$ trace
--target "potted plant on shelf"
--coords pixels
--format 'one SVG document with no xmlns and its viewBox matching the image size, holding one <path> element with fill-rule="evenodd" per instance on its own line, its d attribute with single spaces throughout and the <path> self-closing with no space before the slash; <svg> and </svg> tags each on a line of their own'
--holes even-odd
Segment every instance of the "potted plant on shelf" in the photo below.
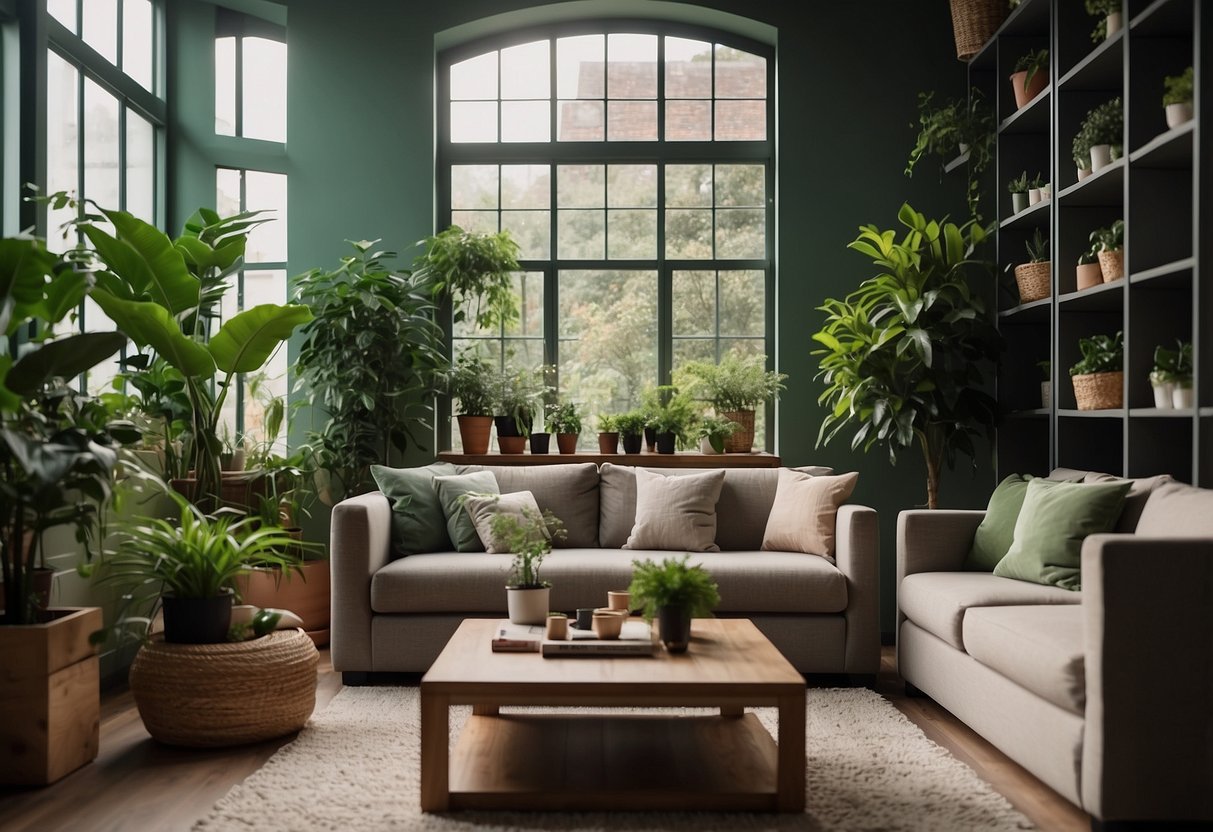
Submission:
<svg viewBox="0 0 1213 832">
<path fill-rule="evenodd" d="M 1017 109 L 1021 109 L 1029 104 L 1049 83 L 1049 53 L 1047 49 L 1043 48 L 1026 53 L 1019 58 L 1015 64 L 1014 71 L 1010 78 L 1012 85 Z"/>
<path fill-rule="evenodd" d="M 1012 199 L 1012 213 L 1016 214 L 1026 209 L 1029 205 L 1029 180 L 1026 170 L 1017 177 L 1012 179 L 1008 183 L 1007 187 Z"/>
<path fill-rule="evenodd" d="M 649 419 L 641 410 L 633 410 L 617 416 L 614 423 L 618 431 L 624 454 L 637 454 L 641 452 L 643 439 L 643 431 Z"/>
<path fill-rule="evenodd" d="M 1103 283 L 1109 283 L 1124 277 L 1124 255 L 1123 251 L 1124 225 L 1123 220 L 1117 220 L 1108 227 L 1095 230 L 1090 236 L 1092 250 L 1096 252 L 1100 266 Z"/>
<path fill-rule="evenodd" d="M 1020 303 L 1027 303 L 1049 297 L 1051 293 L 1051 264 L 1049 250 L 1049 241 L 1043 237 L 1040 228 L 1036 228 L 1033 237 L 1024 244 L 1030 259 L 1025 263 L 1013 266 L 1014 274 L 1020 297 Z"/>
<path fill-rule="evenodd" d="M 978 53 L 999 27 L 1007 14 L 1008 5 L 1001 0 L 951 0 L 950 7 L 957 58 L 965 62 Z"/>
<path fill-rule="evenodd" d="M 535 405 L 540 391 L 540 386 L 533 372 L 507 367 L 504 371 L 496 375 L 493 382 L 494 394 L 494 417 L 500 453 L 512 454 L 523 453 L 534 422 Z"/>
<path fill-rule="evenodd" d="M 946 170 L 946 166 L 964 154 L 968 154 L 965 162 L 968 179 L 967 200 L 970 212 L 975 212 L 981 199 L 981 175 L 993 160 L 996 124 L 993 112 L 979 89 L 972 86 L 967 101 L 950 100 L 942 106 L 933 106 L 935 92 L 919 93 L 918 134 L 904 173 L 911 177 L 918 162 L 926 155 L 934 155 L 939 159 L 941 172 Z"/>
<path fill-rule="evenodd" d="M 539 570 L 546 555 L 551 552 L 553 540 L 563 539 L 566 535 L 563 523 L 551 512 L 536 513 L 533 509 L 523 508 L 521 516 L 502 512 L 493 516 L 490 526 L 498 549 L 513 553 L 510 577 L 507 586 L 507 608 L 510 621 L 516 624 L 544 624 L 548 615 L 550 583 L 540 578 Z"/>
<path fill-rule="evenodd" d="M 493 421 L 493 394 L 491 384 L 493 372 L 486 360 L 471 352 L 464 352 L 457 359 L 444 379 L 443 387 L 452 400 L 458 402 L 458 423 L 462 447 L 466 454 L 480 455 L 488 452 Z"/>
<path fill-rule="evenodd" d="M 758 355 L 743 357 L 730 353 L 717 364 L 705 361 L 688 361 L 675 375 L 675 383 L 694 397 L 709 402 L 717 415 L 731 420 L 739 425 L 739 429 L 727 438 L 725 447 L 727 453 L 750 453 L 754 439 L 755 409 L 778 396 L 785 388 L 786 374 L 765 370 L 766 356 Z"/>
<path fill-rule="evenodd" d="M 1121 98 L 1118 96 L 1088 111 L 1079 132 L 1090 153 L 1092 173 L 1097 173 L 1120 156 L 1123 140 L 1123 110 Z"/>
<path fill-rule="evenodd" d="M 1118 331 L 1114 336 L 1098 335 L 1078 340 L 1083 358 L 1070 368 L 1071 377 L 1078 409 L 1083 411 L 1119 408 L 1123 406 L 1123 333 Z"/>
<path fill-rule="evenodd" d="M 1091 33 L 1092 42 L 1098 43 L 1111 37 L 1122 28 L 1121 5 L 1121 0 L 1085 0 L 1086 11 L 1090 16 L 1098 17 L 1099 21 Z"/>
<path fill-rule="evenodd" d="M 656 452 L 666 454 L 674 454 L 676 446 L 685 447 L 689 442 L 689 432 L 698 416 L 694 403 L 690 396 L 673 386 L 665 385 L 656 388 L 656 403 L 646 424 L 656 432 Z"/>
<path fill-rule="evenodd" d="M 1081 127 L 1072 142 L 1072 157 L 1076 166 L 1077 181 L 1081 182 L 1092 174 L 1091 165 L 1090 145 L 1085 127 Z"/>
<path fill-rule="evenodd" d="M 600 414 L 597 417 L 597 435 L 600 454 L 617 454 L 619 450 L 619 433 L 617 423 L 617 416 Z"/>
<path fill-rule="evenodd" d="M 1050 409 L 1051 403 L 1051 393 L 1052 373 L 1051 375 L 1052 362 L 1048 360 L 1044 360 L 1037 363 L 1037 366 L 1042 370 L 1044 377 L 1041 383 L 1041 407 L 1046 410 Z"/>
<path fill-rule="evenodd" d="M 1098 258 L 1099 243 L 1095 243 L 1079 257 L 1076 270 L 1076 288 L 1080 291 L 1102 284 L 1103 280 L 1103 274 Z"/>
<path fill-rule="evenodd" d="M 692 618 L 711 616 L 711 612 L 720 601 L 717 584 L 702 565 L 689 566 L 689 555 L 684 555 L 681 559 L 667 558 L 659 562 L 634 560 L 632 578 L 628 591 L 633 605 L 641 608 L 647 621 L 658 620 L 659 637 L 669 652 L 678 653 L 687 651 L 692 635 Z"/>
<path fill-rule="evenodd" d="M 558 449 L 561 454 L 575 454 L 579 435 L 582 429 L 582 422 L 580 413 L 576 405 L 571 402 L 564 402 L 549 407 L 546 419 L 546 425 L 549 431 L 556 434 Z"/>
<path fill-rule="evenodd" d="M 1154 365 L 1149 377 L 1153 392 L 1155 407 L 1159 409 L 1190 409 L 1194 404 L 1192 392 L 1192 344 L 1179 339 L 1175 351 L 1157 345 L 1154 352 Z"/>
<path fill-rule="evenodd" d="M 1042 175 L 1038 173 L 1028 184 L 1029 188 L 1028 193 L 1029 201 L 1029 205 L 1034 205 L 1039 203 L 1044 197 L 1044 189 L 1048 186 Z"/>
<path fill-rule="evenodd" d="M 1167 128 L 1173 129 L 1193 119 L 1194 73 L 1193 67 L 1189 65 L 1184 72 L 1176 76 L 1167 76 L 1164 80 L 1165 90 L 1163 98 Z"/>
<path fill-rule="evenodd" d="M 700 441 L 700 452 L 704 454 L 719 454 L 724 453 L 726 440 L 739 429 L 737 422 L 714 415 L 708 415 L 701 418 L 696 425 L 696 434 Z"/>
</svg>

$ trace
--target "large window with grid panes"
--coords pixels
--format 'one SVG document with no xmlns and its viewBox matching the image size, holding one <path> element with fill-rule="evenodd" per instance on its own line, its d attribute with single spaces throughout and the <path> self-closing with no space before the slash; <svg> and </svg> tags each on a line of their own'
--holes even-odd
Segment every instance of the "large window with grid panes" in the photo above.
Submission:
<svg viewBox="0 0 1213 832">
<path fill-rule="evenodd" d="M 471 231 L 509 231 L 520 247 L 520 271 L 515 278 L 521 315 L 507 326 L 486 332 L 465 321 L 452 328 L 452 353 L 474 350 L 498 366 L 522 369 L 552 366 L 561 397 L 576 402 L 589 417 L 637 407 L 645 388 L 668 382 L 674 369 L 689 359 L 719 360 L 729 353 L 773 356 L 774 119 L 771 100 L 773 55 L 768 46 L 719 32 L 651 22 L 614 22 L 528 31 L 447 50 L 439 60 L 439 225 L 454 224 Z M 770 447 L 768 413 L 759 413 L 757 447 Z"/>
</svg>

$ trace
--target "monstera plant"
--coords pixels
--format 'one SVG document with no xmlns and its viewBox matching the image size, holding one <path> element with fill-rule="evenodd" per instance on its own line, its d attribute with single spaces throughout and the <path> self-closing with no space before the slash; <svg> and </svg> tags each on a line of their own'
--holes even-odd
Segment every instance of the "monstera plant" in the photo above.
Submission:
<svg viewBox="0 0 1213 832">
<path fill-rule="evenodd" d="M 842 300 L 829 299 L 820 309 L 826 313 L 826 325 L 811 337 L 824 347 L 812 353 L 820 358 L 820 377 L 827 387 L 818 400 L 829 409 L 819 432 L 818 445 L 827 443 L 845 429 L 855 428 L 850 447 L 866 451 L 877 444 L 886 446 L 893 464 L 900 452 L 919 444 L 927 465 L 928 507 L 936 508 L 943 461 L 953 467 L 958 451 L 974 457 L 973 434 L 993 429 L 996 402 L 985 391 L 988 372 L 1000 349 L 1001 339 L 979 294 L 969 282 L 970 274 L 990 267 L 974 255 L 987 233 L 973 220 L 960 226 L 947 221 L 929 221 L 906 203 L 897 216 L 906 229 L 899 241 L 896 230 L 864 226 L 849 248 L 870 258 L 879 272 Z"/>
</svg>

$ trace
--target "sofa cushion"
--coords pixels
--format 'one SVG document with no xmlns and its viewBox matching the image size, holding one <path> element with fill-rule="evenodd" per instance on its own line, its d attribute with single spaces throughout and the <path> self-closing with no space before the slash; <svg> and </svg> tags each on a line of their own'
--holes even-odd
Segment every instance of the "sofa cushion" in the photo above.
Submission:
<svg viewBox="0 0 1213 832">
<path fill-rule="evenodd" d="M 1213 490 L 1196 487 L 1172 480 L 1158 484 L 1150 495 L 1142 510 L 1135 530 L 1138 535 L 1153 537 L 1213 537 Z"/>
<path fill-rule="evenodd" d="M 1131 484 L 1119 517 L 1113 531 L 1117 533 L 1134 533 L 1139 522 L 1140 517 L 1154 489 L 1165 483 L 1174 481 L 1169 475 L 1158 475 L 1150 477 L 1126 479 L 1098 472 L 1090 472 L 1083 479 L 1083 483 L 1127 482 Z"/>
<path fill-rule="evenodd" d="M 478 535 L 473 520 L 464 507 L 461 498 L 469 494 L 495 494 L 500 492 L 492 472 L 482 471 L 472 473 L 434 477 L 434 483 L 447 523 L 447 532 L 456 550 L 460 552 L 484 552 L 484 546 Z"/>
<path fill-rule="evenodd" d="M 897 599 L 900 611 L 921 628 L 944 640 L 955 648 L 963 650 L 963 623 L 967 610 L 976 607 L 1009 606 L 1031 604 L 1080 604 L 1081 594 L 1063 589 L 1004 578 L 985 573 L 961 572 L 925 572 L 908 575 L 899 584 Z"/>
<path fill-rule="evenodd" d="M 505 539 L 499 541 L 493 530 L 494 518 L 499 515 L 511 515 L 522 529 L 530 526 L 531 518 L 538 522 L 527 531 L 522 541 L 529 542 L 540 537 L 550 542 L 552 536 L 547 525 L 543 520 L 533 495 L 528 490 L 499 495 L 467 495 L 464 499 L 464 506 L 474 525 L 487 553 L 513 553 Z"/>
<path fill-rule="evenodd" d="M 963 566 L 966 570 L 991 572 L 1012 546 L 1015 525 L 1020 513 L 1027 490 L 1027 484 L 1033 477 L 1013 474 L 1005 478 L 995 489 L 990 498 L 985 515 L 975 533 L 972 546 Z"/>
<path fill-rule="evenodd" d="M 623 548 L 639 549 L 676 550 L 690 552 L 714 552 L 720 549 L 715 543 L 717 524 L 716 507 L 724 477 L 724 469 L 681 477 L 665 477 L 639 468 L 635 473 L 637 497 L 635 524 Z"/>
<path fill-rule="evenodd" d="M 460 472 L 492 471 L 502 494 L 530 490 L 541 511 L 550 510 L 562 521 L 567 531 L 567 537 L 562 541 L 556 541 L 554 545 L 567 548 L 586 548 L 598 546 L 599 532 L 599 476 L 597 466 L 592 463 L 509 466 L 459 466 Z"/>
<path fill-rule="evenodd" d="M 446 529 L 446 519 L 433 482 L 434 476 L 456 474 L 456 468 L 452 464 L 439 462 L 423 467 L 399 469 L 376 465 L 371 466 L 372 477 L 392 506 L 391 527 L 392 554 L 396 557 L 406 556 L 413 553 L 443 551 L 453 547 Z"/>
<path fill-rule="evenodd" d="M 750 551 L 691 554 L 690 564 L 702 564 L 718 582 L 721 602 L 717 609 L 721 613 L 837 614 L 847 608 L 846 577 L 826 560 L 793 553 Z M 376 613 L 505 613 L 505 586 L 511 563 L 511 555 L 440 553 L 415 555 L 389 563 L 372 576 L 370 605 Z M 604 549 L 555 550 L 544 560 L 539 574 L 553 584 L 550 604 L 555 610 L 571 611 L 581 607 L 605 605 L 607 591 L 626 589 L 630 582 L 633 560 L 660 560 L 671 556 L 667 551 Z"/>
<path fill-rule="evenodd" d="M 994 575 L 1077 590 L 1081 588 L 1081 543 L 1088 535 L 1111 531 L 1115 526 L 1131 484 L 1126 481 L 1102 483 L 1050 483 L 1034 479 L 1029 486 L 1014 532 L 1014 540 L 1007 554 L 995 568 Z"/>
<path fill-rule="evenodd" d="M 1043 698 L 1074 713 L 1082 714 L 1085 706 L 1084 630 L 1082 605 L 1057 605 L 1039 604 L 1027 606 L 976 607 L 966 613 L 963 624 L 963 644 L 966 652 L 981 663 Z"/>
<path fill-rule="evenodd" d="M 779 469 L 776 495 L 767 521 L 761 548 L 765 550 L 800 552 L 834 558 L 836 517 L 839 506 L 853 493 L 859 474 L 854 472 L 837 476 L 815 476 L 787 469 Z"/>
</svg>

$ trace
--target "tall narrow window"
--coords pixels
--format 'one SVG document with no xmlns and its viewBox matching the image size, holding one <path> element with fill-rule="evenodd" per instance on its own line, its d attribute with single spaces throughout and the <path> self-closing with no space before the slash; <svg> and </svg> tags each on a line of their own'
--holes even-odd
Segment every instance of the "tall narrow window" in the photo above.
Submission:
<svg viewBox="0 0 1213 832">
<path fill-rule="evenodd" d="M 287 139 L 287 49 L 284 30 L 264 21 L 220 8 L 217 15 L 215 49 L 216 104 L 215 129 L 217 134 L 284 143 Z"/>
</svg>

